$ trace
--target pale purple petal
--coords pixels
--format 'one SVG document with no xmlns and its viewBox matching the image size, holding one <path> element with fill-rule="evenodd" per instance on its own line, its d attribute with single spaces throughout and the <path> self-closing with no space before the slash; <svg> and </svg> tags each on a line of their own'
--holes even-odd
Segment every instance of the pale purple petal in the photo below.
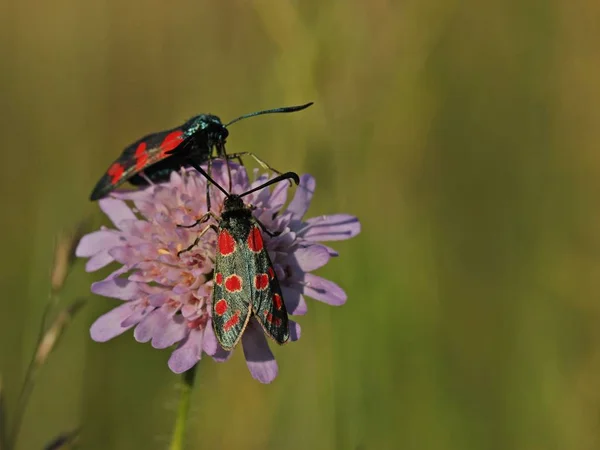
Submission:
<svg viewBox="0 0 600 450">
<path fill-rule="evenodd" d="M 269 242 L 269 246 L 273 245 L 279 248 L 282 248 L 286 250 L 286 253 L 288 253 L 290 248 L 292 247 L 296 239 L 296 234 L 288 230 L 275 237 L 269 239 L 269 241 L 273 241 L 273 243 Z"/>
<path fill-rule="evenodd" d="M 101 230 L 83 236 L 80 240 L 75 251 L 75 255 L 78 257 L 89 257 L 94 255 L 111 247 L 121 245 L 120 237 L 118 232 L 106 230 Z"/>
<path fill-rule="evenodd" d="M 269 383 L 273 381 L 277 375 L 278 371 L 278 365 L 268 345 L 267 341 L 261 328 L 252 319 L 242 337 L 243 349 L 247 365 L 253 378 L 262 383 Z"/>
<path fill-rule="evenodd" d="M 136 325 L 142 321 L 147 315 L 157 308 L 150 306 L 146 306 L 141 302 L 137 302 L 137 304 L 132 304 L 132 308 L 133 310 L 131 316 L 130 316 L 122 322 L 121 326 L 126 327 L 130 327 Z"/>
<path fill-rule="evenodd" d="M 164 292 L 159 292 L 148 295 L 148 301 L 150 305 L 157 307 L 161 307 L 169 300 L 170 296 L 169 292 L 167 291 L 162 291 Z"/>
<path fill-rule="evenodd" d="M 133 313 L 132 305 L 129 303 L 125 303 L 99 317 L 92 325 L 90 329 L 90 334 L 92 339 L 97 342 L 105 342 L 121 334 L 131 328 L 134 325 L 122 326 L 122 322 Z"/>
<path fill-rule="evenodd" d="M 176 188 L 176 190 L 180 190 L 184 188 L 184 181 L 181 175 L 178 171 L 172 171 L 170 175 L 170 183 L 172 187 Z"/>
<path fill-rule="evenodd" d="M 263 204 L 268 203 L 271 193 L 269 189 L 264 188 L 248 196 L 248 202 L 255 205 L 259 205 Z M 269 179 L 263 176 L 259 178 L 254 182 L 251 185 L 252 188 L 259 186 L 265 183 Z"/>
<path fill-rule="evenodd" d="M 137 220 L 136 216 L 135 216 L 131 210 L 124 201 L 112 198 L 104 198 L 99 201 L 99 205 L 102 210 L 117 227 L 120 228 L 120 223 L 127 220 Z"/>
<path fill-rule="evenodd" d="M 151 197 L 149 195 L 151 187 L 147 187 L 149 188 L 138 190 L 116 190 L 111 192 L 111 197 L 121 200 L 129 200 L 136 201 L 141 199 L 149 201 Z"/>
<path fill-rule="evenodd" d="M 213 321 L 209 320 L 206 325 L 204 335 L 203 348 L 204 352 L 212 356 L 217 353 L 218 345 L 217 339 L 212 328 L 212 322 Z"/>
<path fill-rule="evenodd" d="M 292 320 L 289 320 L 290 340 L 292 342 L 299 340 L 301 336 L 301 330 L 300 325 L 296 322 Z"/>
<path fill-rule="evenodd" d="M 232 351 L 228 351 L 224 349 L 218 344 L 217 349 L 215 353 L 211 355 L 213 359 L 217 362 L 224 362 L 228 360 L 231 356 L 233 353 Z"/>
<path fill-rule="evenodd" d="M 182 342 L 178 348 L 171 354 L 168 363 L 169 368 L 175 373 L 182 373 L 192 368 L 201 358 L 201 352 L 203 341 L 204 330 L 192 329 L 188 335 L 186 340 Z"/>
<path fill-rule="evenodd" d="M 163 316 L 158 324 L 159 328 L 155 330 L 152 339 L 152 345 L 154 348 L 161 349 L 169 347 L 185 338 L 188 331 L 187 322 L 182 315 L 171 315 L 166 312 L 163 312 Z"/>
<path fill-rule="evenodd" d="M 108 250 L 107 251 L 111 258 L 117 262 L 123 264 L 133 264 L 141 259 L 136 253 L 135 249 L 130 246 L 117 246 L 119 247 L 114 247 Z"/>
<path fill-rule="evenodd" d="M 115 260 L 109 255 L 108 251 L 101 251 L 90 258 L 87 262 L 85 268 L 86 272 L 93 272 L 100 269 L 113 262 Z"/>
<path fill-rule="evenodd" d="M 292 213 L 292 218 L 299 220 L 302 218 L 308 209 L 315 189 L 316 183 L 313 176 L 305 174 L 300 177 L 300 183 L 296 189 L 295 196 L 289 204 L 287 210 Z"/>
<path fill-rule="evenodd" d="M 334 249 L 328 246 L 323 245 L 328 251 L 331 257 L 338 257 L 339 255 L 339 253 Z"/>
<path fill-rule="evenodd" d="M 346 302 L 347 296 L 345 292 L 336 284 L 323 278 L 310 273 L 305 275 L 304 282 L 303 293 L 312 298 L 334 306 L 340 306 Z"/>
<path fill-rule="evenodd" d="M 95 294 L 118 299 L 125 300 L 132 300 L 141 294 L 137 283 L 129 281 L 128 279 L 116 277 L 103 280 L 103 281 L 93 283 L 90 290 Z"/>
<path fill-rule="evenodd" d="M 285 286 L 281 285 L 284 302 L 288 313 L 292 315 L 302 315 L 306 314 L 307 310 L 307 305 L 305 300 L 300 291 L 289 286 Z M 296 285 L 300 290 L 301 286 Z"/>
<path fill-rule="evenodd" d="M 135 329 L 134 332 L 134 338 L 139 342 L 147 342 L 151 340 L 158 327 L 161 325 L 163 316 L 164 313 L 159 309 L 155 309 L 143 319 Z"/>
<path fill-rule="evenodd" d="M 316 244 L 317 245 L 311 245 L 307 247 L 300 248 L 294 252 L 294 256 L 299 267 L 303 272 L 309 272 L 317 269 L 325 265 L 329 260 L 331 256 L 327 248 L 324 246 Z"/>
<path fill-rule="evenodd" d="M 278 211 L 282 208 L 285 203 L 287 199 L 287 193 L 289 186 L 289 181 L 284 181 L 276 184 L 271 194 L 268 204 L 269 209 Z"/>
<path fill-rule="evenodd" d="M 335 214 L 316 217 L 308 219 L 306 223 L 310 227 L 301 235 L 305 239 L 315 241 L 329 241 L 349 239 L 360 233 L 361 225 L 359 221 L 355 216 L 344 214 Z"/>
</svg>

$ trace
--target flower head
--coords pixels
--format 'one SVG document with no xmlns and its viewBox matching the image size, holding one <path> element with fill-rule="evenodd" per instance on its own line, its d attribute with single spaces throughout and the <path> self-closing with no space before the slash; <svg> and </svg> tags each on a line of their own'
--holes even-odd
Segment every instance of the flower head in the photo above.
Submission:
<svg viewBox="0 0 600 450">
<path fill-rule="evenodd" d="M 111 197 L 99 201 L 100 207 L 113 223 L 117 229 L 102 228 L 83 237 L 76 250 L 76 256 L 89 258 L 85 269 L 91 273 L 113 262 L 122 265 L 105 279 L 92 284 L 91 292 L 125 301 L 124 303 L 98 318 L 90 329 L 94 341 L 104 342 L 134 327 L 134 338 L 140 342 L 150 342 L 154 348 L 166 348 L 178 344 L 167 363 L 173 372 L 180 373 L 192 368 L 205 352 L 219 362 L 226 360 L 231 353 L 221 348 L 212 330 L 211 313 L 216 237 L 211 231 L 202 234 L 195 246 L 184 252 L 196 239 L 205 225 L 216 224 L 213 219 L 190 229 L 180 226 L 192 224 L 206 213 L 206 179 L 195 170 L 190 169 L 172 173 L 170 181 L 143 190 L 113 193 Z M 246 203 L 253 205 L 253 213 L 275 237 L 264 234 L 264 241 L 281 287 L 288 314 L 301 315 L 308 311 L 304 295 L 332 305 L 342 305 L 346 300 L 346 294 L 339 286 L 310 272 L 323 266 L 338 253 L 318 241 L 347 239 L 358 234 L 361 226 L 355 217 L 342 214 L 303 219 L 312 198 L 315 186 L 314 177 L 303 175 L 294 197 L 285 208 L 289 184 L 286 180 L 276 184 L 273 190 L 265 188 L 243 197 Z M 253 377 L 264 383 L 272 382 L 279 369 L 261 327 L 253 316 L 242 337 L 242 345 L 248 367 Z M 231 163 L 231 190 L 227 166 L 215 160 L 210 173 L 216 182 L 232 193 L 240 194 L 269 180 L 264 175 L 250 183 L 245 168 Z M 225 195 L 211 186 L 210 191 L 211 209 L 218 216 L 222 211 Z M 290 340 L 295 341 L 300 337 L 300 326 L 290 320 Z M 133 202 L 133 208 L 125 202 Z"/>
</svg>

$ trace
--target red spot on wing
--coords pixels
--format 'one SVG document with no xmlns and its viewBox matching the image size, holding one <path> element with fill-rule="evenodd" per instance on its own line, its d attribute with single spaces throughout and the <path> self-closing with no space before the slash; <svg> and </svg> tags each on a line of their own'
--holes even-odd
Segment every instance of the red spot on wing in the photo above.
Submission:
<svg viewBox="0 0 600 450">
<path fill-rule="evenodd" d="M 281 310 L 283 306 L 283 302 L 282 297 L 278 294 L 274 294 L 272 299 L 274 305 L 277 310 Z"/>
<path fill-rule="evenodd" d="M 112 184 L 116 184 L 121 178 L 125 170 L 125 169 L 120 163 L 116 162 L 115 163 L 111 165 L 107 172 L 107 173 L 111 178 L 111 182 Z"/>
<path fill-rule="evenodd" d="M 215 282 L 217 285 L 221 285 L 223 281 L 223 277 L 222 273 L 217 273 L 215 276 Z"/>
<path fill-rule="evenodd" d="M 239 275 L 233 274 L 226 278 L 224 283 L 225 289 L 229 292 L 237 292 L 242 290 L 242 279 Z"/>
<path fill-rule="evenodd" d="M 219 234 L 218 240 L 218 244 L 219 252 L 222 256 L 227 256 L 231 254 L 235 251 L 235 241 L 231 235 L 227 230 L 222 230 Z"/>
<path fill-rule="evenodd" d="M 268 274 L 270 279 L 272 279 L 276 276 L 275 275 L 274 271 L 272 267 L 269 267 L 268 270 Z"/>
<path fill-rule="evenodd" d="M 235 314 L 228 320 L 226 322 L 223 327 L 224 331 L 228 331 L 233 327 L 239 322 L 241 312 L 240 310 L 236 310 Z"/>
<path fill-rule="evenodd" d="M 265 316 L 265 320 L 269 323 L 273 324 L 276 326 L 280 326 L 282 322 L 280 318 L 274 317 L 273 314 L 265 310 L 263 314 Z"/>
<path fill-rule="evenodd" d="M 262 235 L 258 227 L 254 226 L 251 231 L 249 235 L 247 240 L 248 246 L 250 250 L 257 253 L 263 250 L 263 242 Z"/>
<path fill-rule="evenodd" d="M 136 149 L 134 156 L 135 156 L 136 160 L 136 170 L 142 170 L 145 166 L 148 160 L 148 154 L 146 153 L 147 145 L 145 142 L 141 142 Z"/>
<path fill-rule="evenodd" d="M 269 284 L 269 279 L 267 273 L 262 273 L 264 274 L 257 274 L 254 279 L 254 284 L 256 289 L 261 291 L 265 289 L 266 289 Z"/>
<path fill-rule="evenodd" d="M 158 157 L 161 159 L 166 157 L 168 152 L 174 149 L 179 146 L 182 141 L 183 132 L 179 130 L 178 131 L 174 131 L 168 134 L 160 145 L 161 151 Z"/>
<path fill-rule="evenodd" d="M 215 307 L 215 313 L 220 316 L 222 316 L 226 312 L 228 308 L 228 304 L 226 300 L 225 299 L 221 299 L 216 302 Z"/>
<path fill-rule="evenodd" d="M 134 156 L 137 158 L 146 152 L 147 146 L 146 142 L 141 142 L 136 149 Z"/>
</svg>

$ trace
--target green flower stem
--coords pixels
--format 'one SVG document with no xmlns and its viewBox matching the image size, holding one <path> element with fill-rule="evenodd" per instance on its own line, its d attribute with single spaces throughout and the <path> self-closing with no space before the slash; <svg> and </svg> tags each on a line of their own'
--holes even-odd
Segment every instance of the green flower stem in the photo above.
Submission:
<svg viewBox="0 0 600 450">
<path fill-rule="evenodd" d="M 171 442 L 168 450 L 183 450 L 183 444 L 189 410 L 190 400 L 198 364 L 182 374 L 183 384 L 181 391 L 176 421 Z"/>
</svg>

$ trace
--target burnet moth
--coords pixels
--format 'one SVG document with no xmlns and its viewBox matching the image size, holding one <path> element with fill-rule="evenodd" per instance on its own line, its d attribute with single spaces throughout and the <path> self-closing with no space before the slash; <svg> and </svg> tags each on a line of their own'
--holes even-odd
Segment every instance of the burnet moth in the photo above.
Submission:
<svg viewBox="0 0 600 450">
<path fill-rule="evenodd" d="M 263 168 L 279 173 L 254 154 L 249 152 L 240 152 L 233 154 L 226 154 L 225 145 L 229 132 L 227 128 L 234 123 L 247 118 L 266 114 L 295 112 L 308 108 L 313 102 L 302 105 L 264 110 L 243 115 L 225 124 L 217 116 L 209 114 L 201 114 L 192 118 L 179 127 L 145 136 L 127 147 L 117 159 L 110 166 L 102 177 L 97 183 L 90 196 L 90 200 L 94 201 L 103 198 L 120 185 L 127 181 L 135 185 L 146 185 L 150 182 L 160 182 L 169 180 L 170 173 L 183 167 L 190 166 L 208 161 L 210 174 L 210 161 L 215 158 L 237 159 L 241 162 L 241 156 L 250 156 Z"/>
<path fill-rule="evenodd" d="M 194 167 L 226 196 L 220 218 L 210 211 L 192 225 L 182 227 L 190 228 L 205 222 L 212 216 L 217 222 L 218 226 L 210 225 L 202 230 L 192 245 L 181 251 L 179 255 L 195 247 L 204 233 L 212 229 L 217 233 L 217 244 L 213 278 L 212 324 L 215 334 L 222 347 L 226 350 L 232 350 L 239 341 L 252 315 L 254 315 L 263 328 L 265 333 L 279 344 L 285 344 L 290 337 L 287 311 L 284 303 L 281 289 L 263 240 L 261 229 L 267 234 L 272 235 L 252 214 L 252 209 L 243 202 L 242 197 L 280 181 L 290 179 L 299 185 L 299 178 L 296 173 L 290 172 L 280 175 L 257 187 L 238 195 L 229 193 L 217 183 L 199 166 Z"/>
</svg>

